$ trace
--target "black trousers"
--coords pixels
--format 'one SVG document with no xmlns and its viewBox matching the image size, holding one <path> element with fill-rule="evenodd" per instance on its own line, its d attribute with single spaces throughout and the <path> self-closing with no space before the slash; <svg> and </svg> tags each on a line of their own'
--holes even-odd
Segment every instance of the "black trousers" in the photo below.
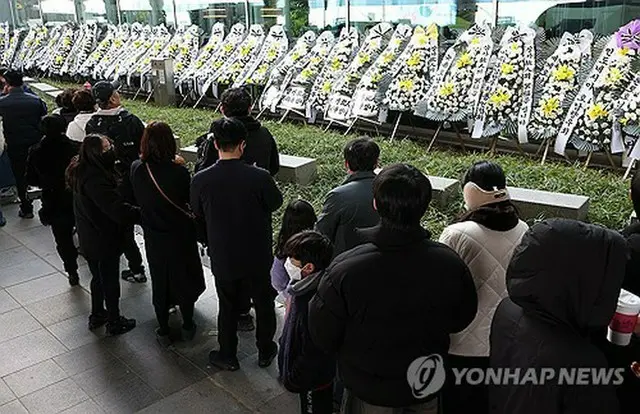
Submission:
<svg viewBox="0 0 640 414">
<path fill-rule="evenodd" d="M 104 307 L 105 303 L 109 321 L 114 321 L 118 319 L 120 315 L 119 310 L 120 288 L 119 263 L 119 255 L 101 260 L 87 260 L 92 276 L 91 284 L 92 314 L 99 314 L 105 312 Z"/>
<path fill-rule="evenodd" d="M 459 385 L 455 385 L 455 377 L 452 372 L 449 372 L 443 393 L 442 410 L 443 414 L 452 414 L 472 412 L 475 414 L 487 414 L 489 410 L 488 388 L 485 384 L 471 385 L 463 383 Z M 452 355 L 448 355 L 449 369 L 457 368 L 460 369 L 464 368 L 468 369 L 479 368 L 485 370 L 489 367 L 489 357 L 471 357 Z"/>
<path fill-rule="evenodd" d="M 20 197 L 20 209 L 26 213 L 33 213 L 33 208 L 31 200 L 29 200 L 27 191 L 28 187 L 26 177 L 27 160 L 29 147 L 27 146 L 12 146 L 7 148 L 7 152 L 10 160 L 11 166 L 16 183 L 19 199 Z"/>
<path fill-rule="evenodd" d="M 239 315 L 246 310 L 245 292 L 249 292 L 250 297 L 254 303 L 256 315 L 256 344 L 259 352 L 269 352 L 274 344 L 273 340 L 276 330 L 276 320 L 274 300 L 277 294 L 271 285 L 269 272 L 260 277 L 254 277 L 235 280 L 223 280 L 215 277 L 215 283 L 219 300 L 218 327 L 218 338 L 221 356 L 236 358 L 238 341 L 237 334 L 237 325 Z"/>
<path fill-rule="evenodd" d="M 331 385 L 322 389 L 303 392 L 299 394 L 300 404 L 300 410 L 301 414 L 333 414 L 333 388 Z"/>
<path fill-rule="evenodd" d="M 139 248 L 135 240 L 135 230 L 133 225 L 125 230 L 125 237 L 123 249 L 126 259 L 127 259 L 129 268 L 133 273 L 138 274 L 142 273 L 143 269 L 143 261 L 141 253 Z"/>
<path fill-rule="evenodd" d="M 53 219 L 51 223 L 51 228 L 56 245 L 56 249 L 64 264 L 64 268 L 67 273 L 72 272 L 76 272 L 78 268 L 77 260 L 78 256 L 78 252 L 73 239 L 73 232 L 75 225 L 73 216 L 60 216 Z"/>
</svg>

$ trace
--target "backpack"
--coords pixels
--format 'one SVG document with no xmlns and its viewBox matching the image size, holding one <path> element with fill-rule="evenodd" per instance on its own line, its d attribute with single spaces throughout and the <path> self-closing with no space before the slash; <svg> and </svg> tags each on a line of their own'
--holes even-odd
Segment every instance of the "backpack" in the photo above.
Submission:
<svg viewBox="0 0 640 414">
<path fill-rule="evenodd" d="M 215 152 L 217 156 L 217 152 L 213 143 L 213 136 L 210 132 L 202 135 L 197 138 L 195 144 L 197 148 L 196 156 L 196 160 L 194 170 L 194 174 L 206 168 L 215 163 L 215 159 L 212 159 L 212 152 Z"/>
<path fill-rule="evenodd" d="M 139 159 L 140 143 L 144 128 L 144 124 L 127 111 L 125 109 L 116 115 L 101 115 L 97 114 L 91 117 L 85 128 L 86 134 L 99 134 L 104 135 L 111 139 L 114 145 L 118 159 L 127 169 L 135 160 Z"/>
</svg>

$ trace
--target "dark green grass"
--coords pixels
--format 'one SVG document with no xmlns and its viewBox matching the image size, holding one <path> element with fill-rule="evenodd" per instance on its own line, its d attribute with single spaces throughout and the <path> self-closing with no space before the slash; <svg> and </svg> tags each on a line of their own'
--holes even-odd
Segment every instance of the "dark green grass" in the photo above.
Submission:
<svg viewBox="0 0 640 414">
<path fill-rule="evenodd" d="M 563 162 L 549 162 L 541 166 L 539 160 L 516 155 L 500 155 L 490 156 L 485 153 L 465 153 L 435 149 L 427 154 L 423 143 L 407 140 L 391 142 L 381 137 L 375 137 L 381 148 L 381 166 L 397 162 L 410 163 L 431 175 L 453 178 L 460 178 L 469 165 L 478 160 L 489 159 L 501 164 L 507 174 L 509 185 L 526 188 L 585 195 L 591 197 L 589 220 L 613 229 L 619 229 L 623 227 L 631 211 L 631 205 L 628 195 L 628 181 L 623 181 L 618 173 L 595 169 L 584 170 L 580 164 L 570 165 Z M 316 158 L 318 165 L 318 177 L 312 186 L 306 188 L 290 184 L 280 185 L 285 197 L 285 206 L 291 199 L 302 198 L 311 202 L 319 212 L 325 195 L 330 189 L 340 184 L 345 177 L 342 149 L 346 141 L 354 137 L 332 132 L 323 132 L 319 127 L 287 123 L 280 124 L 266 119 L 265 124 L 276 138 L 281 153 Z M 145 121 L 155 120 L 168 122 L 180 138 L 183 145 L 191 144 L 197 137 L 208 130 L 210 124 L 218 115 L 209 109 L 159 107 L 139 101 L 124 100 L 125 107 Z M 430 208 L 424 220 L 424 225 L 436 235 L 461 212 L 462 206 L 460 197 L 444 210 Z M 278 231 L 281 212 L 277 212 L 273 230 Z"/>
</svg>

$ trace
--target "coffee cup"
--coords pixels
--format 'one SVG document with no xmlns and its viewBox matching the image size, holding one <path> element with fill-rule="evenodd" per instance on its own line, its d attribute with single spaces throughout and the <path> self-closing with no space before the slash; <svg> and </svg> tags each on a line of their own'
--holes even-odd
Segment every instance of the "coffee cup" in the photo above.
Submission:
<svg viewBox="0 0 640 414">
<path fill-rule="evenodd" d="M 607 338 L 611 343 L 622 346 L 625 346 L 629 344 L 640 313 L 640 297 L 622 289 L 619 295 L 617 307 L 616 311 L 608 327 Z"/>
</svg>

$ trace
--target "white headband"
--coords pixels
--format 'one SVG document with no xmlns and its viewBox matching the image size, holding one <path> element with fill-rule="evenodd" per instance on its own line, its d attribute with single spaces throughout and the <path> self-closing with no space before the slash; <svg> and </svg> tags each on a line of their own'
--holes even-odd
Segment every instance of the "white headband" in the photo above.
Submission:
<svg viewBox="0 0 640 414">
<path fill-rule="evenodd" d="M 470 211 L 486 205 L 492 204 L 504 201 L 511 200 L 507 189 L 499 189 L 495 188 L 491 191 L 487 191 L 481 188 L 476 184 L 472 182 L 465 183 L 463 190 L 463 196 L 466 209 Z"/>
</svg>

